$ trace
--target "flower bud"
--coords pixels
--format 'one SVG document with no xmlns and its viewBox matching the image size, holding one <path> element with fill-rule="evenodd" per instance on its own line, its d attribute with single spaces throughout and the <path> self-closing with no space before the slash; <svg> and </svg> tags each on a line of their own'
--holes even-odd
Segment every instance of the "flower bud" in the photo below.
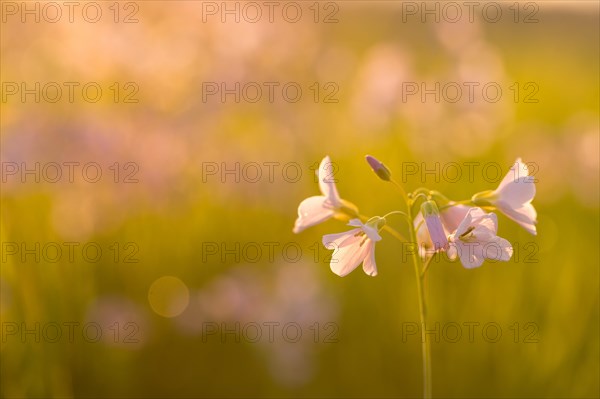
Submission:
<svg viewBox="0 0 600 399">
<path fill-rule="evenodd" d="M 366 159 L 368 163 L 372 169 L 377 175 L 379 178 L 385 181 L 390 181 L 391 177 L 391 173 L 387 167 L 382 163 L 375 158 L 367 154 Z"/>
<path fill-rule="evenodd" d="M 435 202 L 431 200 L 427 200 L 421 206 L 421 211 L 424 218 L 432 242 L 434 246 L 434 250 L 445 249 L 448 245 L 448 243 L 440 217 L 438 208 Z"/>
</svg>

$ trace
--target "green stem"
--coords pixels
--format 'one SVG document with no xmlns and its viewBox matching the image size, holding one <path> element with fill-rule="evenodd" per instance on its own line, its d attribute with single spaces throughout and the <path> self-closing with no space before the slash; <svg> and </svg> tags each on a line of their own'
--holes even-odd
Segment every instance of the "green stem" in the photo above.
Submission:
<svg viewBox="0 0 600 399">
<path fill-rule="evenodd" d="M 382 216 L 384 219 L 388 217 L 389 216 L 397 214 L 398 215 L 402 215 L 410 224 L 410 220 L 409 217 L 405 212 L 399 211 L 391 211 Z"/>
<path fill-rule="evenodd" d="M 409 221 L 409 232 L 411 241 L 417 247 L 412 250 L 412 255 L 415 273 L 417 288 L 417 292 L 419 299 L 419 304 L 421 328 L 422 353 L 423 365 L 423 395 L 425 399 L 430 399 L 432 395 L 431 355 L 430 344 L 425 333 L 426 321 L 427 316 L 426 299 L 424 289 L 424 274 L 422 274 L 423 267 L 422 260 L 418 254 L 418 243 L 414 223 L 412 208 L 414 204 L 408 196 L 404 189 L 395 181 L 391 178 L 390 182 L 394 184 L 402 195 L 405 201 L 407 208 L 407 213 Z M 417 198 L 424 195 L 425 189 L 420 189 L 415 192 Z"/>
<path fill-rule="evenodd" d="M 416 201 L 416 199 L 421 198 L 425 198 L 423 199 L 427 200 L 429 199 L 428 195 L 427 195 L 423 193 L 418 193 L 412 197 L 413 202 L 413 206 Z"/>
<path fill-rule="evenodd" d="M 423 277 L 424 277 L 429 267 L 429 266 L 432 262 L 433 258 L 434 258 L 435 254 L 432 254 L 427 260 L 424 265 L 423 268 L 422 273 L 421 273 Z"/>
<path fill-rule="evenodd" d="M 409 198 L 406 192 L 399 183 L 392 179 L 390 179 L 390 181 L 398 190 L 401 194 L 404 199 L 406 204 L 407 204 L 407 207 L 409 207 Z"/>
<path fill-rule="evenodd" d="M 421 331 L 422 352 L 423 366 L 423 395 L 425 399 L 432 398 L 431 354 L 430 343 L 425 332 L 427 315 L 426 298 L 424 290 L 424 273 L 422 273 L 423 267 L 421 258 L 418 254 L 418 245 L 414 224 L 410 222 L 409 230 L 412 241 L 417 247 L 413 249 L 412 254 L 417 287 L 417 292 L 419 299 L 419 304 Z M 412 216 L 411 204 L 407 202 L 408 213 L 410 218 L 413 219 Z"/>
</svg>

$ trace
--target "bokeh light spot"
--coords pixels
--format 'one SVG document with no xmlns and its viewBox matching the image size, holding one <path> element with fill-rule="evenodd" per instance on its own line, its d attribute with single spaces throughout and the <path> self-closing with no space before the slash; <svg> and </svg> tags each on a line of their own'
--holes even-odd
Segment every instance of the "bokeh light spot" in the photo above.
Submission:
<svg viewBox="0 0 600 399">
<path fill-rule="evenodd" d="M 161 316 L 171 318 L 179 315 L 188 307 L 190 296 L 188 287 L 178 278 L 171 276 L 163 276 L 154 281 L 148 292 L 148 300 L 151 307 L 154 312 Z"/>
</svg>

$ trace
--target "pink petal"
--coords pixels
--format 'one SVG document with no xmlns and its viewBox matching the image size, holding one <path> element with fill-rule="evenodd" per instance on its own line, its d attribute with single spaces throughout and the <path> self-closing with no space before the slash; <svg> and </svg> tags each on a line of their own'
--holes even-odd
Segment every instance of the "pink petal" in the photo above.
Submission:
<svg viewBox="0 0 600 399">
<path fill-rule="evenodd" d="M 521 158 L 518 158 L 510 169 L 510 170 L 500 183 L 496 191 L 499 191 L 509 184 L 514 183 L 520 179 L 527 177 L 526 181 L 533 182 L 534 178 L 533 177 L 529 177 L 529 173 L 528 168 L 521 160 Z"/>
<path fill-rule="evenodd" d="M 334 211 L 324 205 L 326 198 L 323 196 L 314 196 L 306 199 L 301 202 L 298 208 L 298 217 L 295 222 L 293 232 L 298 233 L 309 227 L 322 222 L 333 216 Z"/>
<path fill-rule="evenodd" d="M 421 211 L 414 217 L 414 227 L 418 228 L 416 232 L 417 239 L 420 250 L 425 248 L 429 248 L 433 247 L 433 243 L 432 243 L 425 225 L 423 217 Z"/>
<path fill-rule="evenodd" d="M 323 158 L 320 164 L 318 172 L 318 176 L 319 186 L 322 193 L 331 203 L 333 207 L 337 207 L 341 206 L 341 199 L 336 188 L 334 172 L 335 170 L 329 156 Z"/>
<path fill-rule="evenodd" d="M 350 245 L 357 243 L 362 240 L 363 236 L 357 236 L 357 233 L 361 232 L 361 229 L 354 229 L 342 233 L 323 235 L 322 242 L 327 249 L 331 249 L 335 250 L 341 246 L 345 246 Z"/>
<path fill-rule="evenodd" d="M 474 268 L 481 266 L 484 261 L 483 252 L 483 247 L 480 242 L 466 243 L 459 240 L 456 243 L 456 248 L 461 262 L 464 267 L 469 269 Z"/>
<path fill-rule="evenodd" d="M 483 234 L 486 236 L 495 236 L 497 232 L 498 227 L 497 216 L 493 213 L 488 213 L 490 214 L 485 214 L 478 217 L 472 221 L 472 225 L 476 225 L 474 233 L 478 237 L 480 236 L 476 233 Z"/>
<path fill-rule="evenodd" d="M 447 238 L 440 217 L 437 215 L 430 215 L 425 218 L 427 229 L 429 233 L 430 238 L 434 246 L 434 250 L 438 250 L 444 248 L 448 245 Z"/>
<path fill-rule="evenodd" d="M 496 236 L 491 240 L 484 244 L 483 252 L 483 256 L 488 259 L 499 261 L 507 261 L 511 258 L 513 253 L 513 249 L 511 243 L 505 239 Z"/>
<path fill-rule="evenodd" d="M 363 225 L 362 229 L 370 240 L 374 242 L 377 242 L 382 240 L 382 238 L 376 228 L 373 228 L 367 225 Z"/>
<path fill-rule="evenodd" d="M 526 229 L 530 233 L 533 235 L 537 235 L 536 227 L 535 225 L 537 222 L 537 213 L 535 209 L 532 204 L 525 204 L 518 208 L 513 208 L 509 206 L 502 203 L 499 203 L 495 205 L 508 217 Z"/>
<path fill-rule="evenodd" d="M 458 227 L 460 223 L 464 218 L 468 212 L 472 207 L 465 205 L 455 205 L 444 209 L 440 212 L 440 216 L 445 229 L 446 229 L 447 233 L 453 233 Z"/>
<path fill-rule="evenodd" d="M 336 274 L 340 276 L 345 276 L 355 269 L 365 259 L 369 252 L 369 239 L 361 246 L 360 243 L 366 237 L 362 236 L 357 238 L 357 240 L 350 240 L 346 239 L 338 248 L 334 250 L 331 260 L 330 265 L 331 270 Z"/>
<path fill-rule="evenodd" d="M 535 185 L 530 179 L 530 177 L 520 177 L 517 181 L 513 181 L 496 190 L 496 193 L 498 197 L 498 201 L 508 204 L 513 207 L 519 207 L 519 206 L 532 201 L 536 192 Z"/>
<path fill-rule="evenodd" d="M 457 228 L 454 236 L 458 237 L 465 233 L 468 228 L 473 224 L 473 220 L 486 214 L 481 208 L 475 207 L 469 210 Z"/>
<path fill-rule="evenodd" d="M 375 260 L 375 244 L 370 241 L 364 244 L 369 246 L 367 255 L 363 262 L 363 270 L 367 275 L 372 276 L 376 276 L 378 273 Z"/>
</svg>

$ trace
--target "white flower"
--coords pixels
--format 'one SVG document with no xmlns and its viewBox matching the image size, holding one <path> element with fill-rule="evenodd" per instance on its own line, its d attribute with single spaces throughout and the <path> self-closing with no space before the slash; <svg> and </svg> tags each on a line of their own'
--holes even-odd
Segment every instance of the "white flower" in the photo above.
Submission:
<svg viewBox="0 0 600 399">
<path fill-rule="evenodd" d="M 357 219 L 351 219 L 348 225 L 358 227 L 344 233 L 324 235 L 322 240 L 324 247 L 335 250 L 331 257 L 330 267 L 333 272 L 341 277 L 345 276 L 355 269 L 362 263 L 364 272 L 371 276 L 377 276 L 377 270 L 374 252 L 376 242 L 382 239 L 378 231 L 385 222 L 383 218 L 375 217 L 365 224 Z"/>
<path fill-rule="evenodd" d="M 508 217 L 523 227 L 531 234 L 536 235 L 537 212 L 531 203 L 535 195 L 536 190 L 533 176 L 529 176 L 529 171 L 526 165 L 518 158 L 513 166 L 501 182 L 496 190 L 479 193 L 473 196 L 472 200 L 475 204 L 482 205 L 490 204 L 494 206 Z"/>
<path fill-rule="evenodd" d="M 332 172 L 333 170 L 329 156 L 325 156 L 320 164 L 318 171 L 318 179 L 320 190 L 323 195 L 309 197 L 302 201 L 298 208 L 298 217 L 295 222 L 293 233 L 299 233 L 309 227 L 322 222 L 334 216 L 338 211 L 343 210 L 348 212 L 354 211 L 354 206 L 346 201 L 342 200 L 339 195 L 335 184 Z"/>
<path fill-rule="evenodd" d="M 449 236 L 450 246 L 447 252 L 450 258 L 455 258 L 457 254 L 460 258 L 461 262 L 465 268 L 472 268 L 479 267 L 483 263 L 484 259 L 489 259 L 507 261 L 512 257 L 513 249 L 510 242 L 496 235 L 497 231 L 497 216 L 493 213 L 486 213 L 480 208 L 471 208 L 466 215 L 458 227 L 455 233 Z"/>
</svg>

